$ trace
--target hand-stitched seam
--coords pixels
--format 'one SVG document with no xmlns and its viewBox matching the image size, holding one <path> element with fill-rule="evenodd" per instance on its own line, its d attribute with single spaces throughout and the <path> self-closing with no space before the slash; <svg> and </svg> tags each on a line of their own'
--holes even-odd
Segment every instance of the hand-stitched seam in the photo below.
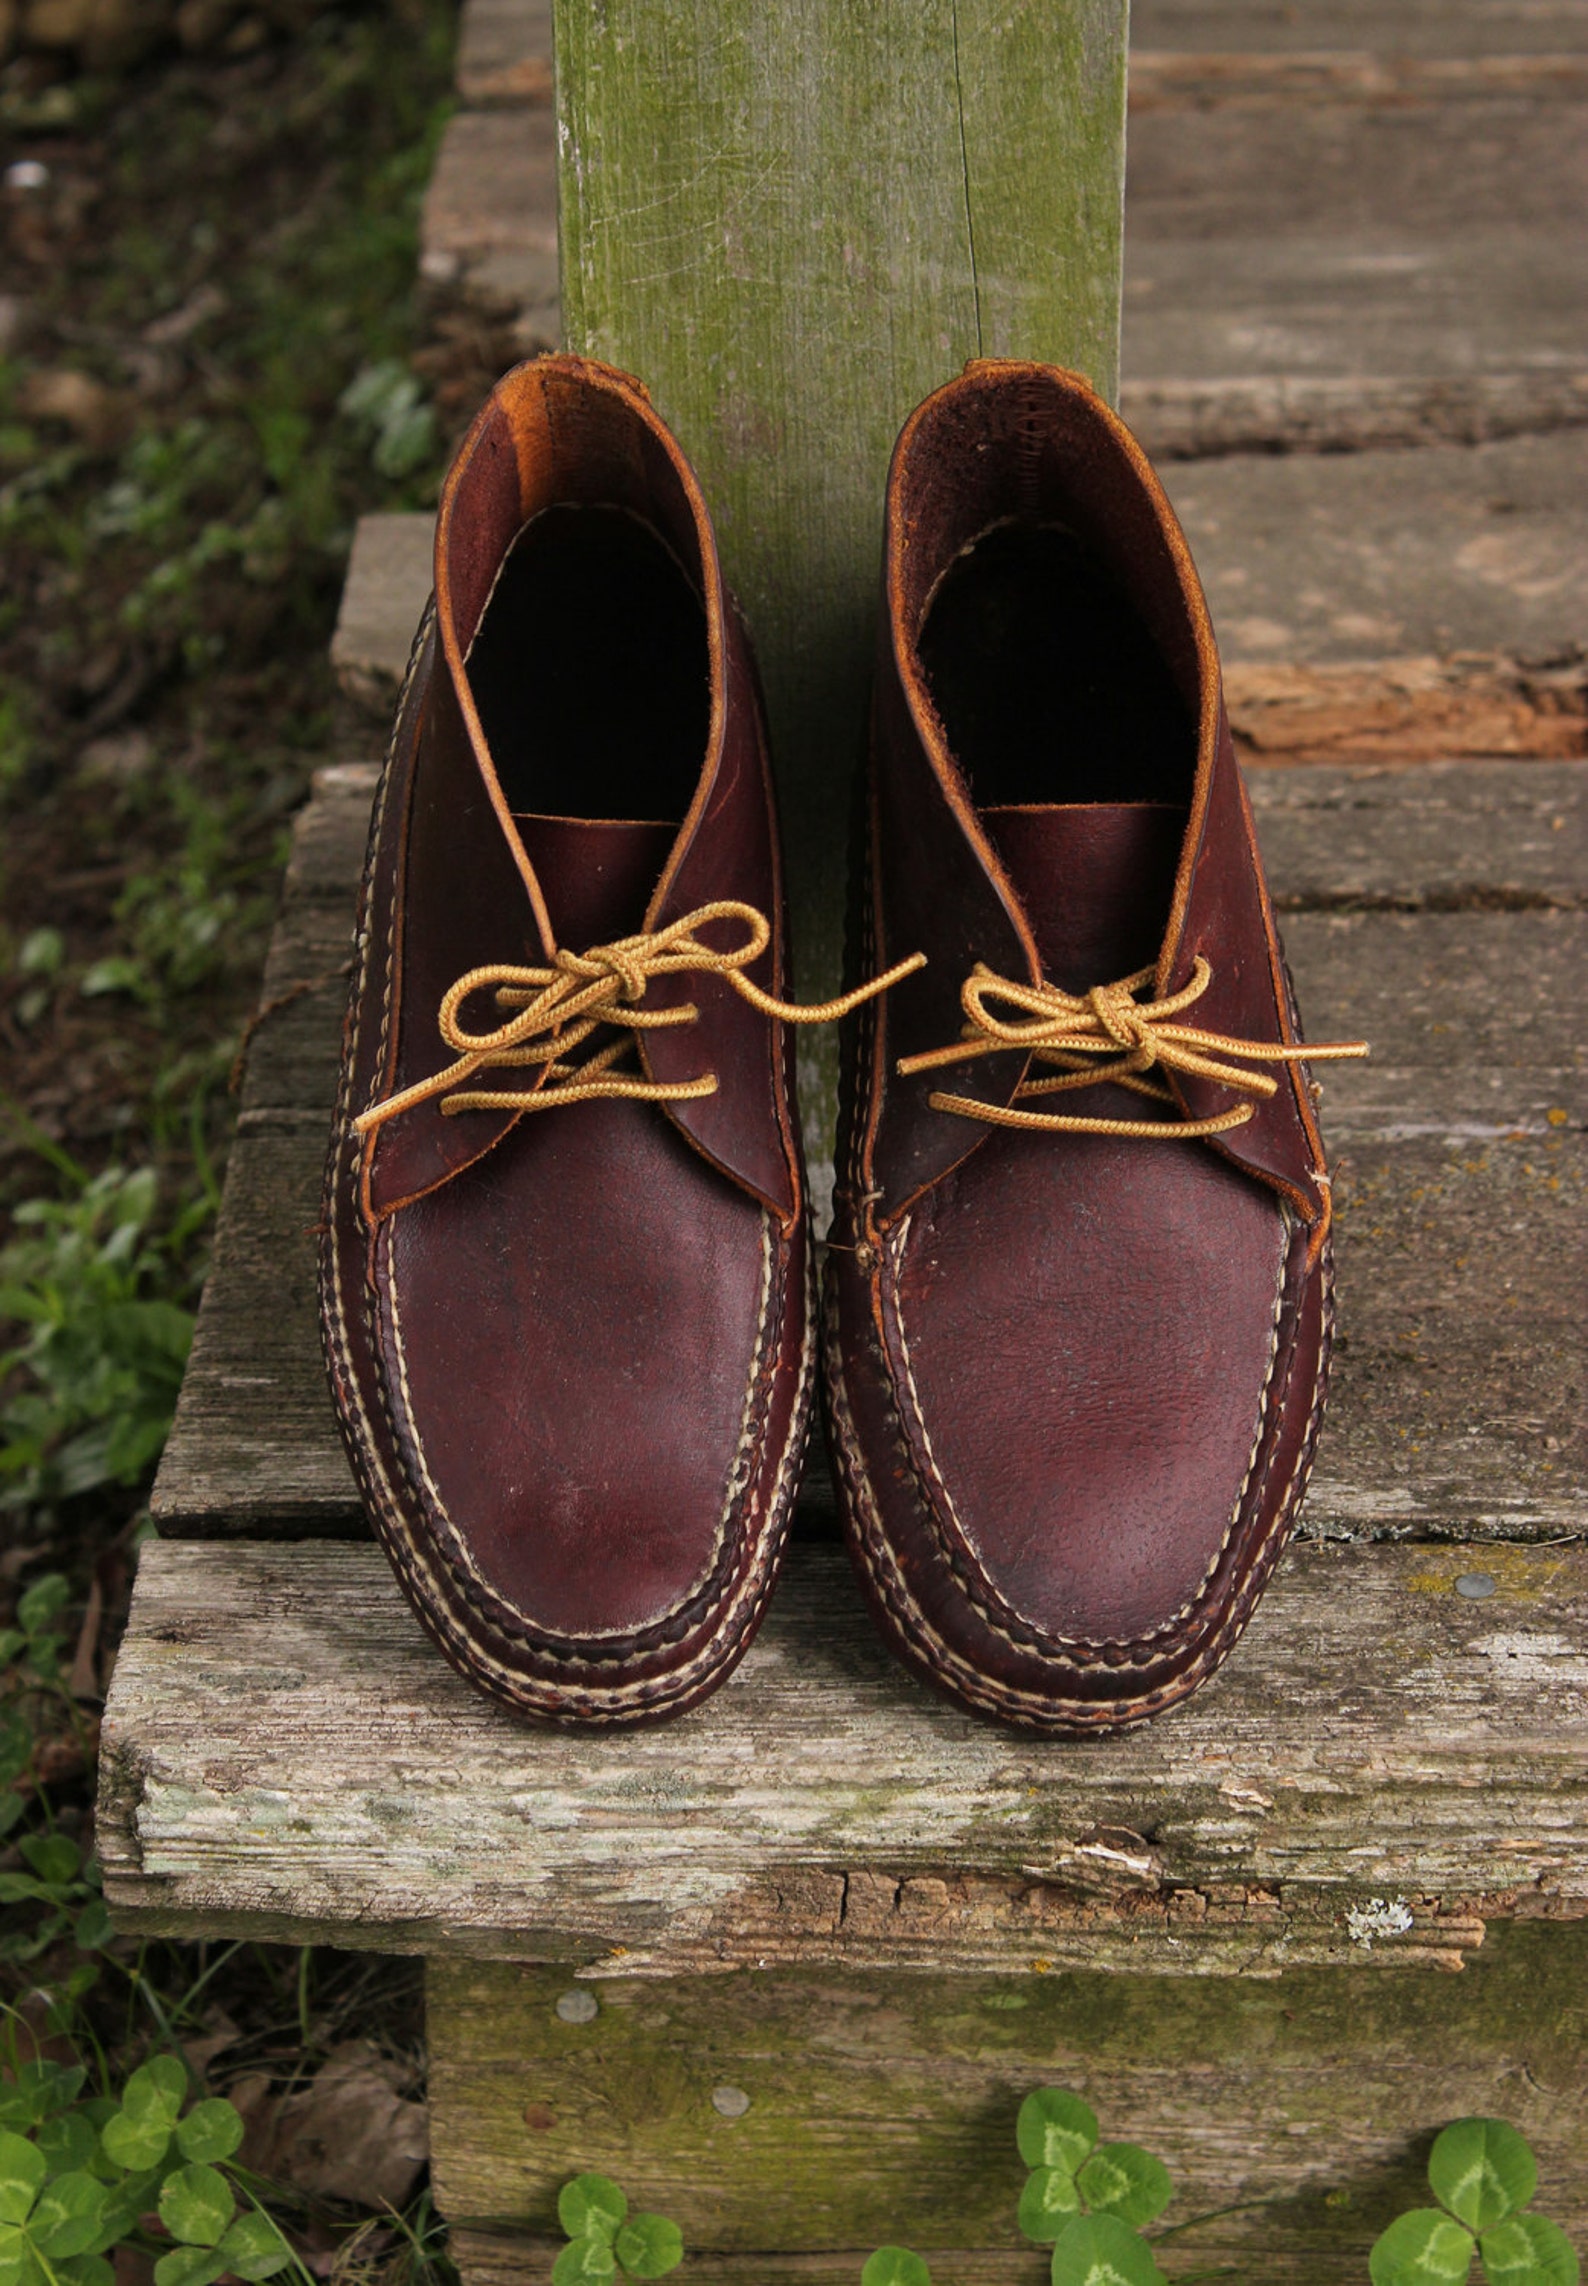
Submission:
<svg viewBox="0 0 1588 2286">
<path fill-rule="evenodd" d="M 1177 1611 L 1147 1634 L 1136 1638 L 1073 1638 L 1054 1635 L 1010 1606 L 982 1571 L 977 1543 L 959 1515 L 931 1442 L 914 1376 L 903 1311 L 903 1255 L 911 1217 L 900 1224 L 892 1264 L 892 1314 L 903 1364 L 910 1426 L 925 1455 L 929 1473 L 924 1478 L 912 1455 L 912 1475 L 921 1491 L 924 1514 L 938 1551 L 985 1624 L 1014 1648 L 1091 1663 L 1106 1660 L 1107 1652 L 1128 1641 L 1135 1661 L 1151 1656 L 1151 1646 L 1177 1632 L 1203 1598 L 1209 1582 L 1223 1561 L 1241 1519 L 1268 1428 L 1270 1395 L 1280 1349 L 1293 1225 L 1287 1209 L 1281 1206 L 1282 1222 L 1269 1356 L 1256 1413 L 1256 1424 L 1246 1466 L 1219 1544 L 1195 1589 Z M 964 1546 L 956 1548 L 943 1529 L 943 1513 Z"/>
<path fill-rule="evenodd" d="M 736 1662 L 765 1609 L 791 1521 L 793 1485 L 807 1435 L 815 1367 L 813 1294 L 808 1248 L 798 1375 L 788 1429 L 764 1503 L 749 1503 L 744 1538 L 756 1555 L 743 1576 L 737 1598 L 695 1660 L 660 1676 L 586 1689 L 570 1682 L 543 1681 L 496 1660 L 456 1621 L 444 1598 L 449 1581 L 437 1582 L 409 1534 L 401 1495 L 388 1474 L 368 1411 L 350 1334 L 335 1202 L 338 1178 L 345 1173 L 353 1228 L 362 1227 L 359 1151 L 349 1148 L 348 1126 L 375 934 L 369 911 L 403 718 L 434 617 L 433 600 L 416 633 L 394 718 L 371 824 L 357 979 L 339 1090 L 337 1128 L 327 1166 L 326 1233 L 322 1251 L 321 1316 L 327 1331 L 347 1449 L 368 1513 L 411 1599 L 449 1659 L 525 1710 L 606 1725 L 669 1708 L 707 1686 L 716 1668 Z M 769 1224 L 763 1223 L 763 1315 L 735 1469 L 747 1486 L 754 1473 L 743 1457 L 761 1380 L 769 1403 L 780 1361 L 770 1348 L 770 1329 L 783 1325 L 781 1253 L 766 1251 Z M 400 1470 L 407 1470 L 380 1367 L 381 1347 L 368 1280 L 360 1281 L 359 1313 L 389 1447 Z M 377 1046 L 377 1078 L 389 1035 L 396 929 L 395 896 L 388 917 L 381 1032 Z M 763 1512 L 769 1521 L 756 1551 L 755 1518 Z M 777 1262 L 776 1293 L 766 1293 L 771 1259 Z"/>
<path fill-rule="evenodd" d="M 771 1387 L 765 1360 L 782 1313 L 772 1311 L 774 1292 L 780 1300 L 779 1253 L 772 1239 L 772 1216 L 763 1208 L 761 1219 L 762 1265 L 756 1340 L 740 1431 L 726 1481 L 726 1490 L 707 1564 L 696 1583 L 641 1629 L 602 1631 L 556 1630 L 559 1641 L 587 1643 L 591 1663 L 633 1655 L 633 1647 L 666 1636 L 670 1623 L 687 1614 L 688 1626 L 704 1625 L 733 1591 L 733 1572 L 722 1563 L 735 1506 L 753 1470 L 745 1468 L 759 1435 L 759 1417 Z M 524 1620 L 484 1578 L 437 1485 L 427 1459 L 410 1388 L 395 1263 L 388 1248 L 386 1287 L 394 1356 L 407 1436 L 423 1494 L 454 1543 L 448 1554 L 449 1568 L 474 1582 L 475 1593 L 464 1596 L 488 1624 L 503 1625 L 510 1631 L 547 1638 L 553 1633 Z M 593 1648 L 604 1639 L 611 1649 Z M 561 1659 L 579 1657 L 559 1650 Z"/>
<path fill-rule="evenodd" d="M 1290 1525 L 1309 1478 L 1325 1401 L 1334 1318 L 1332 1260 L 1322 1263 L 1320 1347 L 1308 1420 L 1289 1480 L 1247 1574 L 1220 1624 L 1205 1638 L 1195 1657 L 1154 1689 L 1126 1698 L 1072 1700 L 997 1682 L 984 1675 L 946 1642 L 909 1590 L 900 1572 L 866 1468 L 846 1398 L 836 1277 L 830 1278 L 825 1329 L 827 1376 L 840 1467 L 838 1480 L 852 1547 L 881 1601 L 901 1655 L 976 1707 L 1031 1728 L 1077 1732 L 1119 1729 L 1146 1719 L 1185 1699 L 1238 1642 L 1290 1533 Z M 1291 1341 L 1292 1365 L 1299 1345 Z"/>
<path fill-rule="evenodd" d="M 378 1476 L 383 1498 L 371 1499 L 371 1513 L 386 1549 L 426 1627 L 454 1665 L 525 1712 L 605 1726 L 672 1709 L 708 1690 L 718 1671 L 735 1663 L 758 1625 L 776 1575 L 791 1521 L 793 1484 L 806 1439 L 814 1374 L 814 1312 L 809 1263 L 803 1289 L 800 1362 L 789 1427 L 764 1506 L 769 1526 L 759 1539 L 746 1535 L 756 1558 L 747 1569 L 738 1601 L 691 1662 L 662 1674 L 591 1687 L 531 1674 L 502 1662 L 457 1619 L 445 1595 L 450 1579 L 437 1580 L 418 1545 L 409 1538 L 400 1503 L 388 1483 L 360 1403 L 359 1416 L 365 1432 L 353 1457 L 362 1483 Z M 395 1457 L 403 1463 L 378 1363 L 379 1352 L 366 1308 L 366 1327 L 377 1393 Z"/>
<path fill-rule="evenodd" d="M 614 1723 L 676 1706 L 707 1691 L 719 1673 L 735 1664 L 760 1621 L 777 1572 L 791 1519 L 792 1483 L 805 1442 L 814 1365 L 813 1328 L 807 1280 L 800 1374 L 788 1432 L 765 1507 L 770 1523 L 742 1583 L 738 1599 L 691 1661 L 662 1675 L 593 1687 L 525 1675 L 524 1670 L 496 1663 L 482 1643 L 458 1624 L 444 1599 L 427 1592 L 428 1577 L 421 1575 L 415 1595 L 426 1621 L 451 1648 L 453 1657 L 467 1672 L 492 1682 L 529 1711 L 550 1712 L 597 1724 Z"/>
</svg>

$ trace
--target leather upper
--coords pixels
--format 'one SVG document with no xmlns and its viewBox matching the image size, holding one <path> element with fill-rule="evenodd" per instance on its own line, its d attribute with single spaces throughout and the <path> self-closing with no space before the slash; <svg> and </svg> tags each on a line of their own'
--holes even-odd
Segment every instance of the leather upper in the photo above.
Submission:
<svg viewBox="0 0 1588 2286">
<path fill-rule="evenodd" d="M 438 517 L 435 603 L 420 634 L 372 821 L 322 1247 L 322 1314 L 338 1412 L 370 1513 L 421 1619 L 453 1662 L 497 1698 L 540 1718 L 609 1724 L 678 1711 L 716 1687 L 744 1651 L 765 1604 L 793 1504 L 809 1398 L 809 1307 L 803 1189 L 786 1028 L 709 971 L 649 977 L 642 1007 L 695 1006 L 695 1021 L 629 1035 L 627 1068 L 651 1083 L 716 1078 L 715 1093 L 669 1103 L 607 1097 L 535 1107 L 448 1108 L 445 1092 L 407 1103 L 359 1134 L 355 1120 L 454 1064 L 437 1022 L 444 994 L 475 968 L 536 967 L 731 898 L 766 916 L 771 938 L 747 972 L 770 994 L 786 990 L 787 945 L 771 787 L 755 673 L 693 474 L 636 382 L 585 360 L 554 357 L 521 368 L 500 384 L 459 452 Z M 520 753 L 544 753 L 547 785 L 572 782 L 540 729 L 557 689 L 576 713 L 581 691 L 527 620 L 499 640 L 517 551 L 539 538 L 555 586 L 560 532 L 587 512 L 661 570 L 698 635 L 704 735 L 683 814 L 671 816 L 645 753 L 613 757 L 612 799 L 591 780 L 588 816 L 521 808 Z M 600 582 L 590 615 L 572 628 L 594 679 L 637 676 L 646 654 L 603 623 Z M 655 781 L 661 816 L 611 815 L 612 802 Z M 496 609 L 494 695 L 481 696 L 482 629 Z M 497 1090 L 534 1088 L 536 1071 L 510 1067 L 479 1075 Z M 495 1022 L 488 984 L 468 1002 L 472 1021 Z M 703 942 L 740 942 L 733 921 L 710 921 Z M 638 689 L 632 719 L 641 746 L 653 711 Z"/>
<path fill-rule="evenodd" d="M 909 1662 L 975 1710 L 1061 1732 L 1112 1728 L 1169 1706 L 1216 1666 L 1246 1622 L 1300 1497 L 1318 1424 L 1329 1335 L 1327 1172 L 1303 1069 L 1280 1061 L 1248 1124 L 1190 1140 L 1011 1128 L 931 1104 L 934 1093 L 1002 1108 L 1046 1068 L 1019 1047 L 907 1074 L 899 1061 L 950 1047 L 966 1030 L 960 991 L 977 963 L 1016 983 L 1080 994 L 1149 968 L 1158 998 L 1180 991 L 1204 960 L 1212 973 L 1188 1020 L 1243 1041 L 1295 1045 L 1290 993 L 1227 724 L 1207 608 L 1174 514 L 1130 434 L 1079 378 L 1044 366 L 980 362 L 923 404 L 901 433 L 890 475 L 858 963 L 866 970 L 924 950 L 928 965 L 862 1014 L 849 1035 L 827 1318 L 828 1387 L 845 1521 L 862 1580 L 886 1634 Z M 1040 737 L 1017 724 L 1000 756 L 981 739 L 975 768 L 962 761 L 927 656 L 933 617 L 980 547 L 1028 534 L 1075 566 L 1077 608 L 1116 592 L 1162 682 L 1161 721 L 1130 778 L 1108 754 L 1109 665 L 1071 647 L 1079 730 L 1059 713 Z M 1143 1117 L 1141 1098 L 1116 1084 L 1018 1102 L 1127 1124 Z M 1173 1073 L 1164 1117 L 1227 1114 L 1239 1091 Z M 1030 643 L 1064 656 L 1065 629 L 1037 610 Z M 1008 624 L 1034 609 L 1017 585 Z"/>
<path fill-rule="evenodd" d="M 1197 762 L 1169 916 L 1155 951 L 1159 992 L 1178 991 L 1202 954 L 1214 973 L 1195 1020 L 1209 1029 L 1260 1041 L 1295 1041 L 1279 947 L 1224 706 L 1218 660 L 1203 593 L 1177 520 L 1149 464 L 1124 425 L 1078 378 L 1047 367 L 981 360 L 919 408 L 900 434 L 890 470 L 885 547 L 885 607 L 874 701 L 872 944 L 878 966 L 927 946 L 928 966 L 890 992 L 873 1025 L 872 1132 L 866 1175 L 881 1186 L 883 1224 L 984 1140 L 986 1131 L 929 1107 L 937 1075 L 899 1076 L 897 1061 L 952 1040 L 961 1028 L 960 986 L 974 961 L 1035 984 L 1043 970 L 1033 930 L 950 750 L 921 669 L 916 640 L 934 588 L 953 559 L 998 518 L 1064 516 L 1128 582 L 1158 640 L 1197 726 Z M 1327 1219 L 1321 1140 L 1300 1073 L 1290 1066 L 1280 1089 L 1218 1147 L 1288 1196 L 1306 1223 Z M 957 1072 L 956 1090 L 990 1102 L 1010 1103 L 1029 1063 L 1014 1051 Z M 1202 1081 L 1174 1083 L 1193 1116 L 1227 1108 L 1229 1098 Z"/>
</svg>

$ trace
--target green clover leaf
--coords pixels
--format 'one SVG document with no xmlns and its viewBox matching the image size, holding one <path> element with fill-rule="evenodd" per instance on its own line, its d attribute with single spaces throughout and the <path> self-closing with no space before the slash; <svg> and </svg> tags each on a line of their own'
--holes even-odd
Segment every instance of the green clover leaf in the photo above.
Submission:
<svg viewBox="0 0 1588 2286">
<path fill-rule="evenodd" d="M 1448 2125 L 1435 2141 L 1428 2163 L 1429 2182 L 1440 2202 L 1473 2231 L 1482 2232 L 1531 2200 L 1537 2185 L 1537 2165 L 1523 2135 L 1502 2121 L 1471 2117 Z"/>
<path fill-rule="evenodd" d="M 1036 2168 L 1028 2177 L 1017 2210 L 1018 2225 L 1024 2234 L 1039 2244 L 1051 2244 L 1058 2236 L 1065 2223 L 1082 2211 L 1075 2179 L 1065 2167 Z"/>
<path fill-rule="evenodd" d="M 48 2171 L 47 2161 L 34 2144 L 9 2131 L 0 2131 L 0 2224 L 21 2224 L 27 2220 Z"/>
<path fill-rule="evenodd" d="M 21 2228 L 13 2224 L 0 2223 L 0 2286 L 19 2286 L 25 2270 L 35 2269 L 26 2235 Z"/>
<path fill-rule="evenodd" d="M 160 2116 L 173 2125 L 189 2092 L 187 2068 L 180 2059 L 170 2055 L 159 2055 L 151 2059 L 131 2075 L 123 2092 L 122 2109 L 135 2117 Z"/>
<path fill-rule="evenodd" d="M 80 1951 L 95 1951 L 104 1947 L 115 1933 L 109 1912 L 102 1899 L 95 1897 L 88 1902 L 78 1916 L 73 1928 L 73 1941 Z"/>
<path fill-rule="evenodd" d="M 582 2282 L 611 2280 L 616 2276 L 617 2260 L 610 2238 L 588 2233 L 575 2236 L 558 2254 L 551 2273 L 552 2286 L 582 2286 Z"/>
<path fill-rule="evenodd" d="M 41 2192 L 28 2223 L 29 2233 L 36 2248 L 49 2258 L 78 2256 L 94 2248 L 108 2201 L 107 2187 L 86 2171 L 76 2170 L 59 2175 Z"/>
<path fill-rule="evenodd" d="M 291 2262 L 293 2254 L 278 2226 L 268 2215 L 256 2210 L 239 2215 L 220 2240 L 215 2252 L 223 2259 L 226 2270 L 245 2281 L 256 2282 L 266 2280 Z"/>
<path fill-rule="evenodd" d="M 658 2215 L 643 2213 L 629 2218 L 618 2230 L 613 2244 L 617 2260 L 626 2274 L 637 2279 L 660 2278 L 677 2267 L 683 2256 L 683 2241 L 680 2229 L 676 2224 Z"/>
<path fill-rule="evenodd" d="M 1488 2286 L 1580 2286 L 1580 2265 L 1576 2254 L 1561 2228 L 1543 2216 L 1525 2213 L 1513 2215 L 1480 2234 L 1479 2247 Z"/>
<path fill-rule="evenodd" d="M 215 2167 L 192 2163 L 173 2172 L 161 2188 L 158 2205 L 159 2217 L 173 2237 L 187 2244 L 212 2249 L 217 2246 L 236 2211 L 233 2190 Z"/>
<path fill-rule="evenodd" d="M 91 2122 L 79 2109 L 61 2113 L 46 2119 L 37 2129 L 34 2138 L 36 2146 L 44 2157 L 52 2175 L 90 2168 L 97 2153 L 98 2140 Z"/>
<path fill-rule="evenodd" d="M 558 2218 L 571 2240 L 593 2235 L 609 2244 L 627 2217 L 628 2203 L 623 2191 L 610 2179 L 598 2173 L 585 2173 L 573 2179 L 563 2187 L 558 2200 Z"/>
<path fill-rule="evenodd" d="M 1076 2177 L 1077 2188 L 1091 2213 L 1108 2212 L 1132 2227 L 1154 2220 L 1170 2203 L 1174 2192 L 1168 2171 L 1160 2161 L 1137 2146 L 1122 2143 L 1103 2145 L 1093 2152 Z"/>
<path fill-rule="evenodd" d="M 1368 2257 L 1372 2286 L 1451 2286 L 1469 2278 L 1475 2243 L 1470 2232 L 1440 2209 L 1419 2209 L 1400 2216 L 1376 2241 Z"/>
<path fill-rule="evenodd" d="M 140 2170 L 158 2166 L 164 2157 L 189 2087 L 186 2068 L 178 2058 L 166 2055 L 154 2057 L 130 2076 L 123 2094 L 119 2113 L 102 2128 L 101 2141 L 107 2157 L 119 2167 Z"/>
<path fill-rule="evenodd" d="M 1043 2089 L 1032 2092 L 1021 2105 L 1017 2123 L 1017 2138 L 1020 2154 L 1029 2169 L 1062 2167 L 1074 2174 L 1098 2142 L 1099 2130 L 1095 2115 L 1081 2099 L 1061 2089 Z"/>
<path fill-rule="evenodd" d="M 218 2250 L 195 2245 L 180 2245 L 159 2258 L 154 2265 L 155 2286 L 210 2286 L 223 2272 L 226 2263 Z"/>
<path fill-rule="evenodd" d="M 243 2121 L 235 2106 L 224 2099 L 212 2098 L 200 2102 L 180 2121 L 176 2129 L 176 2140 L 184 2158 L 192 2162 L 211 2163 L 231 2157 L 241 2145 L 244 2133 Z"/>
<path fill-rule="evenodd" d="M 1052 2286 L 1165 2286 L 1147 2242 L 1113 2215 L 1080 2216 L 1066 2225 L 1054 2248 L 1051 2270 Z"/>
<path fill-rule="evenodd" d="M 925 2261 L 911 2250 L 891 2245 L 879 2249 L 867 2260 L 861 2275 L 861 2286 L 931 2286 L 930 2271 Z"/>
<path fill-rule="evenodd" d="M 118 2168 L 141 2171 L 158 2167 L 165 2156 L 171 2140 L 171 2126 L 165 2120 L 155 2117 L 138 2120 L 119 2110 L 103 2127 L 100 2140 L 105 2156 Z"/>
<path fill-rule="evenodd" d="M 114 2286 L 114 2271 L 112 2265 L 97 2254 L 89 2253 L 53 2264 L 58 2286 Z"/>
<path fill-rule="evenodd" d="M 27 1836 L 19 1845 L 23 1858 L 42 1882 L 54 1886 L 66 1885 L 77 1876 L 82 1862 L 81 1849 L 69 1837 L 59 1834 Z"/>
</svg>

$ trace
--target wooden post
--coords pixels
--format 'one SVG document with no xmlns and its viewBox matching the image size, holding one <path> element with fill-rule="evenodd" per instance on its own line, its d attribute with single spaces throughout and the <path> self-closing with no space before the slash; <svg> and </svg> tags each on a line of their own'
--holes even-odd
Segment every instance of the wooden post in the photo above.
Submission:
<svg viewBox="0 0 1588 2286">
<path fill-rule="evenodd" d="M 897 429 L 918 400 L 977 354 L 1036 356 L 1083 370 L 1109 395 L 1117 388 L 1127 0 L 660 0 L 554 0 L 563 312 L 567 345 L 639 374 L 697 465 L 719 532 L 728 576 L 750 620 L 766 685 L 779 773 L 801 990 L 831 991 L 839 968 L 849 773 L 862 743 L 886 465 Z M 829 1156 L 834 1040 L 823 1033 L 805 1077 L 805 1118 L 813 1160 Z"/>
</svg>

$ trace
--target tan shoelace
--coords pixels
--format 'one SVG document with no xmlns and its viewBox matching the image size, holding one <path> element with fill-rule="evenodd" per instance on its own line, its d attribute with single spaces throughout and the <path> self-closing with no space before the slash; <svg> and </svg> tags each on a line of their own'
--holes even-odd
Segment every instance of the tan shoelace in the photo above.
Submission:
<svg viewBox="0 0 1588 2286">
<path fill-rule="evenodd" d="M 1242 1064 L 1340 1059 L 1367 1055 L 1366 1042 L 1296 1045 L 1244 1042 L 1173 1020 L 1203 995 L 1213 971 L 1199 955 L 1191 980 L 1180 992 L 1161 1000 L 1137 998 L 1157 973 L 1152 967 L 1077 996 L 1046 983 L 1033 986 L 1003 979 L 979 962 L 961 991 L 967 1023 L 962 1043 L 902 1059 L 897 1067 L 901 1076 L 1011 1049 L 1027 1051 L 1065 1076 L 1024 1081 L 1009 1106 L 936 1091 L 928 1099 L 933 1108 L 1004 1126 L 1146 1138 L 1188 1139 L 1218 1134 L 1249 1122 L 1258 1107 L 1249 1100 L 1215 1118 L 1120 1120 L 1020 1110 L 1019 1100 L 1110 1083 L 1178 1109 L 1167 1082 L 1147 1076 L 1155 1067 L 1271 1098 L 1278 1080 Z M 1024 1013 L 1014 1020 L 994 1014 L 989 1002 L 1001 1002 Z"/>
<path fill-rule="evenodd" d="M 722 976 L 748 1003 L 770 1016 L 793 1023 L 832 1022 L 924 964 L 919 953 L 837 999 L 808 1006 L 784 1002 L 764 992 L 743 973 L 770 942 L 770 924 L 752 905 L 724 900 L 704 905 L 666 927 L 577 953 L 558 949 L 548 966 L 481 966 L 458 978 L 442 999 L 437 1022 L 443 1039 L 459 1058 L 452 1065 L 372 1106 L 352 1123 L 360 1135 L 424 1101 L 444 1094 L 440 1110 L 448 1116 L 475 1109 L 532 1111 L 599 1098 L 678 1102 L 708 1096 L 718 1089 L 715 1074 L 670 1084 L 611 1069 L 642 1030 L 689 1025 L 699 1013 L 692 1003 L 650 1012 L 641 1006 L 650 978 L 687 971 Z M 518 1011 L 493 1030 L 471 1034 L 460 1021 L 460 1010 L 474 993 L 492 991 L 498 1008 Z M 516 1090 L 470 1088 L 465 1084 L 481 1071 L 539 1066 L 533 1085 Z M 699 940 L 696 930 L 723 918 L 742 923 L 745 942 L 722 952 Z M 617 1027 L 621 1035 L 574 1064 L 568 1057 L 603 1025 Z"/>
</svg>

